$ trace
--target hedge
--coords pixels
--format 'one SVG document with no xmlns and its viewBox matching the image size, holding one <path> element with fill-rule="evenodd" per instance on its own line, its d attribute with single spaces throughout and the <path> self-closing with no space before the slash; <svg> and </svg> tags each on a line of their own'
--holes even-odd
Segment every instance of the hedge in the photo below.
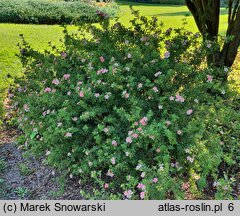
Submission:
<svg viewBox="0 0 240 216">
<path fill-rule="evenodd" d="M 97 10 L 101 11 L 105 13 L 110 17 L 115 16 L 117 12 L 117 8 L 116 4 L 109 4 L 105 7 L 99 7 L 92 4 L 77 1 L 73 2 L 58 1 L 36 0 L 0 0 L 0 23 L 12 23 L 35 24 L 59 24 L 63 23 L 70 24 L 74 20 L 79 20 L 89 22 L 94 22 L 98 20 Z"/>
</svg>

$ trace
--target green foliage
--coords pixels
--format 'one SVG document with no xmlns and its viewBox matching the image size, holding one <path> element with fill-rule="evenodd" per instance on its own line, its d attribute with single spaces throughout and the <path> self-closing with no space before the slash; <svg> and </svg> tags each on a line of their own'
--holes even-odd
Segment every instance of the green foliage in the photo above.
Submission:
<svg viewBox="0 0 240 216">
<path fill-rule="evenodd" d="M 64 28 L 65 40 L 61 48 L 52 47 L 52 51 L 47 51 L 43 54 L 31 48 L 23 38 L 20 57 L 25 70 L 24 76 L 16 81 L 16 87 L 11 91 L 14 95 L 13 105 L 18 113 L 19 126 L 25 133 L 25 146 L 37 154 L 44 154 L 48 163 L 62 170 L 67 170 L 70 178 L 78 176 L 82 183 L 92 181 L 95 195 L 104 194 L 103 198 L 122 199 L 164 199 L 169 198 L 184 199 L 184 184 L 190 181 L 190 191 L 196 196 L 203 197 L 202 191 L 207 185 L 207 176 L 212 176 L 216 182 L 221 180 L 224 172 L 227 172 L 228 179 L 232 178 L 238 169 L 239 136 L 237 134 L 240 119 L 238 95 L 231 91 L 224 81 L 228 68 L 205 68 L 204 58 L 208 52 L 214 52 L 216 45 L 209 42 L 202 43 L 200 36 L 182 28 L 164 30 L 156 18 L 147 19 L 134 10 L 134 19 L 130 21 L 131 26 L 127 27 L 118 22 L 110 24 L 109 20 L 102 18 L 101 27 L 90 24 L 80 24 L 78 33 L 72 35 Z M 233 187 L 233 181 L 228 184 Z"/>
<path fill-rule="evenodd" d="M 0 159 L 0 173 L 4 172 L 6 168 L 6 162 L 4 160 Z"/>
<path fill-rule="evenodd" d="M 64 23 L 69 24 L 76 21 L 87 22 L 94 22 L 98 21 L 99 17 L 96 11 L 100 11 L 110 17 L 116 16 L 117 11 L 117 7 L 115 3 L 110 4 L 106 7 L 99 7 L 92 4 L 82 2 L 78 1 L 72 2 L 57 1 L 35 0 L 10 0 L 12 1 L 4 0 L 0 0 L 0 22 L 5 23 L 14 23 L 51 24 L 60 24 Z"/>
<path fill-rule="evenodd" d="M 34 171 L 32 170 L 28 167 L 29 166 L 24 163 L 20 163 L 22 164 L 19 164 L 19 168 L 20 174 L 25 176 L 29 175 Z"/>
</svg>

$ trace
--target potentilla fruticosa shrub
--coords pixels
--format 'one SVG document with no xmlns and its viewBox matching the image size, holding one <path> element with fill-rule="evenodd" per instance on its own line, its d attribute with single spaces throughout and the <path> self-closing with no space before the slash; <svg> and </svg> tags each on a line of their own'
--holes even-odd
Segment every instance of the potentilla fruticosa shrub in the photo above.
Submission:
<svg viewBox="0 0 240 216">
<path fill-rule="evenodd" d="M 137 11 L 133 11 L 134 17 L 129 28 L 118 22 L 111 24 L 104 14 L 99 14 L 102 18 L 101 27 L 88 24 L 79 25 L 79 33 L 72 34 L 65 28 L 65 40 L 61 48 L 52 47 L 52 51 L 41 53 L 32 49 L 23 38 L 20 57 L 25 68 L 25 75 L 16 81 L 13 103 L 18 114 L 18 125 L 26 135 L 24 147 L 39 155 L 44 154 L 49 164 L 62 170 L 67 170 L 70 178 L 78 178 L 82 184 L 89 182 L 101 192 L 102 197 L 116 199 L 184 199 L 186 190 L 198 197 L 204 197 L 205 188 L 215 191 L 218 197 L 230 198 L 235 183 L 234 174 L 239 158 L 236 153 L 239 149 L 239 113 L 233 101 L 235 96 L 223 81 L 230 68 L 205 68 L 203 62 L 205 54 L 214 50 L 215 45 L 205 40 L 203 44 L 199 34 L 194 34 L 182 28 L 164 30 L 162 24 L 155 18 L 148 19 L 139 15 Z M 228 170 L 222 169 L 223 165 Z"/>
</svg>

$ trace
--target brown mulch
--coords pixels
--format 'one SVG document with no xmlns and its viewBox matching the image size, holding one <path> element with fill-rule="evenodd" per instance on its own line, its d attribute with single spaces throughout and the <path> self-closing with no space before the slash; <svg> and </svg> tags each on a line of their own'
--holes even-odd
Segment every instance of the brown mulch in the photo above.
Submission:
<svg viewBox="0 0 240 216">
<path fill-rule="evenodd" d="M 30 200 L 37 199 L 50 199 L 79 200 L 84 198 L 80 194 L 80 186 L 77 179 L 70 179 L 57 172 L 51 168 L 44 164 L 44 159 L 37 159 L 33 157 L 28 158 L 24 158 L 24 151 L 18 148 L 18 147 L 14 140 L 18 133 L 16 130 L 0 131 L 0 196 L 0 200 L 9 200 L 26 199 Z M 21 170 L 21 166 L 25 168 L 25 173 Z"/>
</svg>

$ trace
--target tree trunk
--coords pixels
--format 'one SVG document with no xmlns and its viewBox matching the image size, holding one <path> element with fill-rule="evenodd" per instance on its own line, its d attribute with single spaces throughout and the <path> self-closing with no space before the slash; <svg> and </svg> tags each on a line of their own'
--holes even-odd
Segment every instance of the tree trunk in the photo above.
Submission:
<svg viewBox="0 0 240 216">
<path fill-rule="evenodd" d="M 232 66 L 237 55 L 239 44 L 240 46 L 240 0 L 229 0 L 228 3 L 229 8 L 228 15 L 228 27 L 226 35 L 227 38 L 231 37 L 233 40 L 227 40 L 224 44 L 222 50 L 217 51 L 214 55 L 207 56 L 208 63 L 217 67 L 221 67 L 225 66 L 230 67 Z M 205 39 L 213 41 L 218 41 L 219 24 L 220 14 L 220 0 L 185 0 L 186 4 L 188 8 L 191 12 L 197 25 L 200 32 L 204 37 Z"/>
</svg>

